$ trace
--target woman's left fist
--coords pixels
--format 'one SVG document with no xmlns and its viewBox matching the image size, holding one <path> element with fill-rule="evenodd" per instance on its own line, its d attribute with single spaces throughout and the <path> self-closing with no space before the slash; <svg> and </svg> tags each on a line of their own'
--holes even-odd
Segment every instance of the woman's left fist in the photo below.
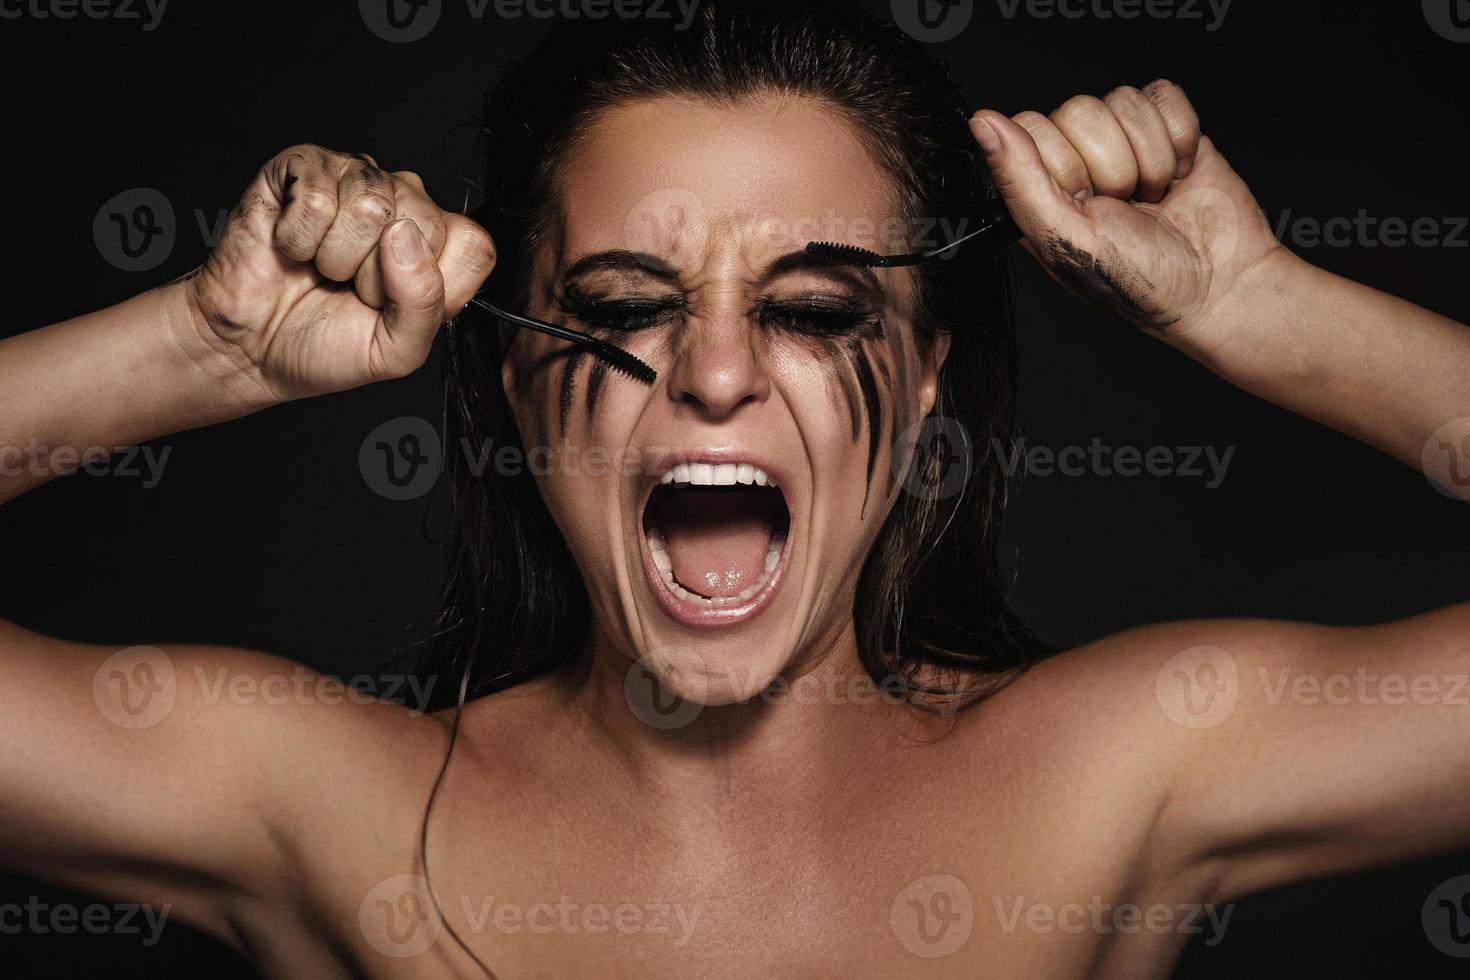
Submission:
<svg viewBox="0 0 1470 980">
<path fill-rule="evenodd" d="M 1025 245 L 1055 279 L 1134 324 L 1175 338 L 1211 331 L 1211 319 L 1246 271 L 1279 247 L 1248 188 L 1200 129 L 1199 118 L 1182 89 L 1163 79 L 1139 89 L 1121 86 L 1102 98 L 1075 96 L 1047 116 L 1030 110 L 1009 118 L 989 109 L 974 115 L 970 128 L 984 151 L 998 190 L 1026 238 Z"/>
</svg>

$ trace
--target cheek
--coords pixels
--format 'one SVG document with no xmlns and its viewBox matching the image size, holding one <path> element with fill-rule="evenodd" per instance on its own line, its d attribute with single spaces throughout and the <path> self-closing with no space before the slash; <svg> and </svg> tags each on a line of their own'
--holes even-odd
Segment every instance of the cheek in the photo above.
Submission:
<svg viewBox="0 0 1470 980">
<path fill-rule="evenodd" d="M 793 406 L 808 447 L 823 470 L 843 474 L 843 484 L 862 486 L 859 519 L 867 519 L 871 506 L 885 510 L 898 482 L 891 451 L 896 435 L 914 423 L 917 415 L 917 360 L 906 331 L 892 331 L 884 335 L 846 338 L 785 340 L 772 346 L 773 361 L 799 382 L 791 387 Z"/>
</svg>

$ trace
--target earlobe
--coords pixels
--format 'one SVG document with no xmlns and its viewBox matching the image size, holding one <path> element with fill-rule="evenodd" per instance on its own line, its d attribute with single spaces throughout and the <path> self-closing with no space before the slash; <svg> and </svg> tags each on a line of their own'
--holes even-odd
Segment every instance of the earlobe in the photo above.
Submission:
<svg viewBox="0 0 1470 980">
<path fill-rule="evenodd" d="M 922 358 L 919 388 L 920 418 L 926 417 L 933 409 L 937 396 L 939 375 L 950 349 L 952 337 L 948 332 L 940 332 L 935 337 L 926 355 Z"/>
<path fill-rule="evenodd" d="M 524 365 L 520 361 L 516 347 L 519 337 L 503 324 L 498 324 L 500 347 L 502 352 L 501 373 L 502 388 L 513 412 L 517 411 L 517 395 Z"/>
</svg>

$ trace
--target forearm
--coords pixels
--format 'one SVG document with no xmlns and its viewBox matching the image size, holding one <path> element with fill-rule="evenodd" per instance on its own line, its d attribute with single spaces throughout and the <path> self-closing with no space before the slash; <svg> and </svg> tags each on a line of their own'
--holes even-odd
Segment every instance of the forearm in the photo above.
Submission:
<svg viewBox="0 0 1470 980">
<path fill-rule="evenodd" d="M 237 417 L 263 406 L 258 386 L 251 385 L 246 374 L 198 340 L 186 281 L 149 291 L 113 307 L 0 341 L 0 502 L 121 448 L 166 434 Z"/>
<path fill-rule="evenodd" d="M 1470 416 L 1470 328 L 1390 295 L 1314 267 L 1284 249 L 1278 249 L 1245 276 L 1234 296 L 1216 312 L 1211 330 L 1180 339 L 1176 345 L 1236 385 L 1285 408 L 1331 426 L 1379 448 L 1419 470 L 1423 468 L 1425 444 L 1448 422 Z"/>
</svg>

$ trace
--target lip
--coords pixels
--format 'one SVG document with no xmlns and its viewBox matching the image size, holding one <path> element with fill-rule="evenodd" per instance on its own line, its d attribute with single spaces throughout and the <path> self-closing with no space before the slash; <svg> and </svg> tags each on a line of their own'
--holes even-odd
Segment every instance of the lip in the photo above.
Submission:
<svg viewBox="0 0 1470 980">
<path fill-rule="evenodd" d="M 798 520 L 798 511 L 785 468 L 754 453 L 734 448 L 704 448 L 669 452 L 652 468 L 646 472 L 646 482 L 638 498 L 635 520 L 646 583 L 663 610 L 673 620 L 687 626 L 699 628 L 727 627 L 753 619 L 769 605 L 781 583 L 792 552 Z M 668 590 L 654 564 L 642 522 L 650 496 L 665 472 L 682 463 L 743 463 L 758 467 L 775 479 L 783 495 L 788 519 L 786 538 L 776 565 L 759 591 L 742 605 L 702 608 L 682 601 Z"/>
</svg>

